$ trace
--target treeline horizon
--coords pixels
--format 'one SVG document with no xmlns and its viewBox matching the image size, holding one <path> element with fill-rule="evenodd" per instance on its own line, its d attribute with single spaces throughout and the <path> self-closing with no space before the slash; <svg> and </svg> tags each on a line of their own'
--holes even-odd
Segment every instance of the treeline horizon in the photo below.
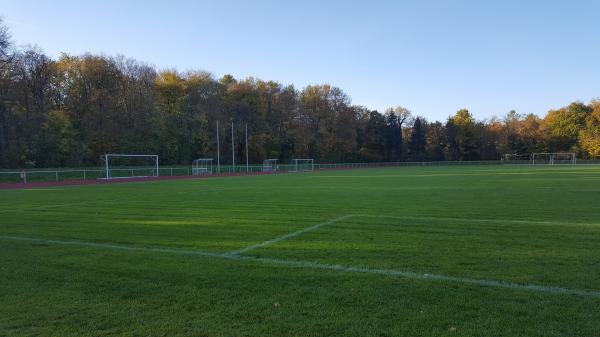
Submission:
<svg viewBox="0 0 600 337">
<path fill-rule="evenodd" d="M 158 154 L 162 164 L 189 164 L 194 158 L 217 157 L 216 124 L 220 124 L 221 163 L 231 163 L 231 122 L 235 123 L 236 158 L 245 158 L 244 127 L 248 123 L 249 157 L 251 163 L 259 163 L 268 158 L 274 158 L 286 163 L 292 158 L 314 158 L 316 162 L 437 161 L 499 160 L 503 154 L 523 154 L 535 152 L 574 152 L 582 158 L 600 158 L 600 101 L 574 102 L 550 111 L 542 118 L 534 114 L 520 114 L 512 110 L 501 118 L 478 120 L 465 108 L 453 113 L 444 121 L 431 121 L 400 106 L 381 112 L 354 104 L 342 89 L 325 84 L 307 86 L 301 89 L 274 81 L 265 81 L 253 78 L 237 79 L 228 74 L 218 79 L 206 71 L 161 70 L 133 59 L 90 54 L 75 56 L 66 53 L 54 60 L 36 47 L 13 47 L 8 29 L 0 19 L 0 168 L 94 166 L 100 164 L 100 156 L 106 153 Z"/>
</svg>

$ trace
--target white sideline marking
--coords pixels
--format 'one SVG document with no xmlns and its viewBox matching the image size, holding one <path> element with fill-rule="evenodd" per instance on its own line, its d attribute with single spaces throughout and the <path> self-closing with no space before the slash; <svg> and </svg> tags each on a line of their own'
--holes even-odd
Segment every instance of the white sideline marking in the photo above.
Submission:
<svg viewBox="0 0 600 337">
<path fill-rule="evenodd" d="M 322 175 L 311 177 L 314 178 L 367 178 L 371 179 L 384 178 L 402 178 L 425 177 L 438 177 L 470 176 L 482 176 L 505 175 L 537 175 L 541 173 L 546 174 L 550 173 L 553 174 L 561 174 L 570 175 L 574 173 L 591 174 L 596 175 L 596 172 L 582 171 L 564 171 L 552 170 L 546 171 L 510 172 L 506 172 L 490 170 L 477 170 L 480 172 L 486 172 L 484 173 L 440 173 L 418 174 L 410 174 L 404 175 L 398 174 L 376 175 Z"/>
<path fill-rule="evenodd" d="M 74 206 L 86 204 L 90 203 L 92 201 L 86 201 L 84 202 L 78 202 L 62 204 L 46 205 L 37 206 L 21 208 L 10 209 L 0 210 L 0 213 L 21 212 L 33 211 L 38 210 L 45 210 L 47 209 L 56 208 Z"/>
<path fill-rule="evenodd" d="M 240 254 L 264 246 L 276 243 L 280 241 L 300 235 L 307 232 L 315 230 L 323 226 L 335 223 L 346 219 L 355 216 L 353 215 L 346 215 L 334 219 L 328 220 L 306 228 L 290 233 L 265 241 L 237 250 L 228 253 L 228 254 L 235 255 Z"/>
<path fill-rule="evenodd" d="M 446 221 L 471 222 L 497 223 L 499 224 L 506 223 L 523 224 L 546 225 L 582 226 L 600 226 L 600 223 L 590 223 L 547 221 L 524 220 L 512 219 L 490 219 L 468 218 L 439 217 L 413 216 L 398 216 L 380 215 L 360 214 L 356 214 L 355 217 L 378 218 L 383 218 L 403 220 L 423 220 Z"/>
<path fill-rule="evenodd" d="M 84 205 L 100 203 L 121 202 L 128 199 L 111 199 L 109 200 L 93 200 L 77 202 L 67 203 L 63 204 L 43 205 L 29 207 L 21 208 L 10 209 L 0 210 L 0 214 L 14 212 L 22 212 L 42 210 L 65 207 Z"/>
<path fill-rule="evenodd" d="M 328 264 L 306 261 L 299 261 L 238 255 L 229 253 L 215 253 L 191 250 L 186 250 L 151 247 L 139 247 L 123 245 L 77 241 L 55 240 L 1 235 L 0 240 L 6 240 L 36 242 L 48 244 L 87 247 L 116 250 L 161 253 L 226 259 L 230 260 L 252 262 L 258 262 L 289 267 L 314 269 L 345 272 L 391 276 L 428 281 L 442 281 L 489 287 L 504 288 L 554 294 L 577 295 L 587 297 L 600 298 L 600 291 L 576 289 L 528 284 L 523 284 L 494 280 L 477 279 L 431 274 L 422 274 L 413 272 L 384 269 L 375 269 L 332 264 Z"/>
</svg>

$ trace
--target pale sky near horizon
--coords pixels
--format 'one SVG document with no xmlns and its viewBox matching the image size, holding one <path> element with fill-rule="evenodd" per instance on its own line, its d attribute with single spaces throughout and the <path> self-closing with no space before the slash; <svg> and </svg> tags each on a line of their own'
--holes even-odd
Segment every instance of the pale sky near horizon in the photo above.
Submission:
<svg viewBox="0 0 600 337">
<path fill-rule="evenodd" d="M 0 0 L 0 14 L 6 22 L 17 45 L 35 44 L 55 59 L 63 52 L 77 55 L 87 52 L 115 55 L 120 54 L 163 68 L 207 70 L 217 77 L 230 73 L 237 78 L 254 77 L 302 87 L 308 84 L 327 83 L 341 88 L 351 97 L 353 103 L 382 111 L 391 106 L 401 105 L 430 120 L 443 120 L 460 108 L 467 108 L 479 119 L 502 116 L 512 109 L 520 113 L 545 114 L 547 110 L 560 107 L 577 100 L 587 103 L 600 95 L 600 1 L 514 1 L 439 0 L 435 1 L 256 1 L 63 1 Z"/>
</svg>

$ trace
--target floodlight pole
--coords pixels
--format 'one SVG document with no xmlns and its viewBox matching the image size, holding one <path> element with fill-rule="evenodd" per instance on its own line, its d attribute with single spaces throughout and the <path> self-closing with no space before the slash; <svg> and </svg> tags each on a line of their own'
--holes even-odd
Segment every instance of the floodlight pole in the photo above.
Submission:
<svg viewBox="0 0 600 337">
<path fill-rule="evenodd" d="M 232 168 L 234 174 L 235 172 L 235 154 L 234 135 L 234 124 L 232 119 L 231 124 L 231 130 L 232 148 Z"/>
<path fill-rule="evenodd" d="M 246 122 L 245 128 L 245 132 L 246 150 L 246 172 L 249 172 L 249 168 L 248 151 L 248 125 Z"/>
<path fill-rule="evenodd" d="M 219 122 L 217 119 L 217 170 L 220 175 L 220 148 L 219 131 Z"/>
</svg>

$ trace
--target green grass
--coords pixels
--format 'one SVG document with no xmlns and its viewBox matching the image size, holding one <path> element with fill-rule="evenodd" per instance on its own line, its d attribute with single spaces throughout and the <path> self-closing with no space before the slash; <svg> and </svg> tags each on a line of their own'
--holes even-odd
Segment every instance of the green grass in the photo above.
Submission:
<svg viewBox="0 0 600 337">
<path fill-rule="evenodd" d="M 22 190 L 0 190 L 0 336 L 357 336 L 600 336 L 600 166 L 548 167 L 471 166 L 467 167 L 415 167 L 316 172 L 310 173 L 62 187 Z M 232 253 L 266 241 L 270 243 L 236 254 Z M 339 220 L 287 236 L 334 219 Z"/>
</svg>

